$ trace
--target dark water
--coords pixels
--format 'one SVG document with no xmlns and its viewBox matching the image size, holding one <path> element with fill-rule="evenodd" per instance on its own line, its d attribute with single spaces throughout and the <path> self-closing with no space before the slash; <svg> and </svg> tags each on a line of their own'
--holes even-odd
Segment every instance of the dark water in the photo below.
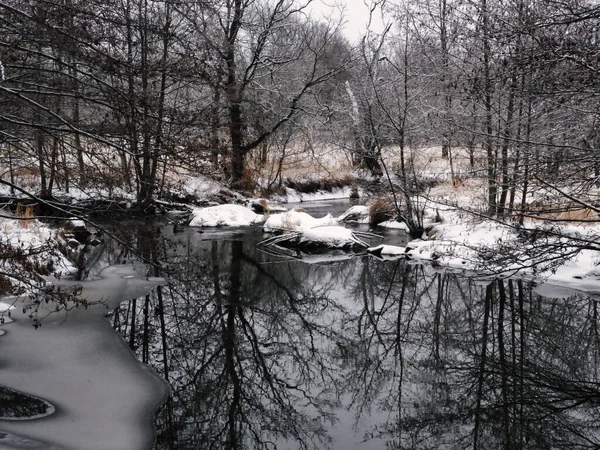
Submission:
<svg viewBox="0 0 600 450">
<path fill-rule="evenodd" d="M 234 231 L 191 231 L 162 240 L 170 284 L 163 292 L 164 335 L 150 323 L 146 332 L 148 361 L 169 381 L 174 393 L 157 417 L 158 437 L 155 449 L 264 449 L 328 448 L 337 449 L 594 448 L 600 444 L 600 394 L 599 375 L 600 339 L 597 302 L 580 294 L 555 299 L 540 297 L 530 285 L 517 280 L 478 280 L 400 261 L 381 261 L 366 255 L 320 263 L 278 258 L 255 249 L 263 234 Z M 138 322 L 137 346 L 144 339 Z M 403 239 L 396 233 L 385 240 Z"/>
<path fill-rule="evenodd" d="M 578 293 L 557 298 L 541 297 L 529 284 L 515 280 L 480 280 L 401 260 L 383 261 L 361 254 L 326 262 L 322 256 L 301 260 L 276 256 L 258 250 L 255 244 L 263 238 L 261 230 L 189 230 L 174 235 L 168 225 L 153 237 L 154 224 L 138 235 L 140 244 L 146 245 L 170 282 L 156 293 L 121 306 L 110 318 L 115 330 L 121 334 L 140 360 L 149 364 L 171 386 L 171 395 L 156 414 L 156 449 L 424 449 L 508 449 L 597 448 L 600 444 L 600 338 L 597 302 Z M 405 243 L 403 234 L 395 231 L 385 235 L 385 242 Z"/>
</svg>

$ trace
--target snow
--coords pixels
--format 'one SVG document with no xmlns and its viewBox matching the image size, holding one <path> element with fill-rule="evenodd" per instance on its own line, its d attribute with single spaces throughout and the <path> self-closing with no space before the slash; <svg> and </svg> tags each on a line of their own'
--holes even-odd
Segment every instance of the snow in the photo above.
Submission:
<svg viewBox="0 0 600 450">
<path fill-rule="evenodd" d="M 338 222 L 351 221 L 359 223 L 369 223 L 370 210 L 368 206 L 360 205 L 356 205 L 351 207 L 341 215 L 337 219 Z"/>
<path fill-rule="evenodd" d="M 394 256 L 406 256 L 406 248 L 398 246 L 383 244 L 375 247 L 371 247 L 366 250 L 370 253 L 383 255 Z"/>
<path fill-rule="evenodd" d="M 219 183 L 206 177 L 187 175 L 181 175 L 179 178 L 179 188 L 182 193 L 195 196 L 202 199 L 208 195 L 215 194 L 224 189 L 224 187 Z"/>
<path fill-rule="evenodd" d="M 550 238 L 552 242 L 559 243 L 556 250 L 548 248 L 546 255 L 536 257 L 535 252 L 544 247 L 544 243 L 536 245 L 520 238 L 516 228 L 493 220 L 467 221 L 458 213 L 447 211 L 444 216 L 448 219 L 446 223 L 436 225 L 430 234 L 436 239 L 428 240 L 415 240 L 408 243 L 407 255 L 413 259 L 423 261 L 434 261 L 443 267 L 465 269 L 492 276 L 521 277 L 549 284 L 587 292 L 600 293 L 600 255 L 596 251 L 584 249 L 579 252 L 573 257 L 568 257 L 567 253 L 574 248 L 569 245 L 569 236 L 582 237 L 594 242 L 600 234 L 600 226 L 577 227 L 569 226 L 556 227 L 551 230 L 564 236 Z M 562 257 L 566 259 L 553 264 L 543 262 Z M 539 224 L 529 224 L 527 228 L 545 229 Z"/>
<path fill-rule="evenodd" d="M 55 236 L 51 229 L 35 219 L 25 221 L 5 218 L 0 218 L 0 239 L 4 242 L 14 245 L 18 245 L 26 247 L 34 246 L 36 248 Z"/>
<path fill-rule="evenodd" d="M 315 218 L 305 212 L 294 209 L 284 213 L 280 213 L 269 216 L 262 227 L 265 232 L 272 232 L 284 230 L 289 231 L 302 231 L 311 229 L 316 227 L 335 226 L 338 224 L 336 219 L 330 214 L 328 214 L 321 218 Z"/>
<path fill-rule="evenodd" d="M 378 224 L 379 227 L 391 229 L 398 229 L 403 230 L 408 232 L 409 230 L 407 225 L 403 222 L 399 222 L 395 220 L 391 220 L 389 221 L 385 221 Z"/>
<path fill-rule="evenodd" d="M 30 301 L 28 297 L 5 299 L 2 308 L 15 302 L 19 306 L 12 311 L 13 323 L 1 325 L 8 332 L 0 337 L 0 351 L 2 355 L 2 385 L 45 400 L 57 407 L 58 413 L 40 420 L 2 421 L 2 431 L 8 438 L 4 441 L 15 442 L 22 436 L 27 436 L 31 447 L 49 449 L 83 448 L 96 450 L 146 448 L 152 447 L 153 413 L 168 393 L 167 385 L 148 367 L 137 360 L 125 342 L 112 328 L 105 315 L 122 301 L 141 296 L 165 281 L 157 278 L 145 278 L 145 266 L 138 264 L 112 266 L 101 271 L 99 279 L 77 282 L 65 279 L 50 281 L 64 288 L 80 286 L 82 290 L 80 297 L 89 301 L 92 306 L 73 308 L 69 311 L 54 312 L 55 304 L 43 304 L 41 314 L 49 313 L 39 329 L 35 329 L 21 306 Z"/>
<path fill-rule="evenodd" d="M 205 227 L 228 226 L 247 226 L 263 221 L 263 216 L 255 213 L 250 209 L 241 205 L 231 204 L 225 204 L 203 208 L 195 208 L 192 212 L 193 217 L 189 225 L 192 226 Z"/>
<path fill-rule="evenodd" d="M 70 219 L 70 223 L 71 227 L 76 228 L 85 228 L 86 226 L 85 221 L 80 219 Z"/>
<path fill-rule="evenodd" d="M 346 228 L 341 226 L 321 226 L 303 230 L 301 238 L 301 242 L 314 243 L 320 244 L 332 248 L 340 248 L 349 245 L 356 244 L 367 247 L 366 244 L 355 236 L 352 230 Z"/>
<path fill-rule="evenodd" d="M 320 191 L 313 193 L 300 193 L 294 190 L 295 189 L 286 188 L 286 193 L 284 197 L 277 200 L 280 200 L 289 203 L 312 202 L 316 201 L 331 200 L 349 198 L 352 192 L 352 188 L 349 186 L 339 189 L 335 189 L 330 192 L 326 191 Z"/>
<path fill-rule="evenodd" d="M 52 251 L 57 231 L 50 228 L 41 222 L 35 219 L 25 221 L 7 218 L 0 218 L 0 241 L 8 244 L 12 246 L 21 248 L 27 251 L 35 251 L 37 260 L 41 262 L 52 260 L 55 273 L 58 273 L 62 275 L 74 273 L 76 269 L 70 261 L 63 255 L 57 252 Z M 47 245 L 47 249 L 43 248 Z"/>
</svg>

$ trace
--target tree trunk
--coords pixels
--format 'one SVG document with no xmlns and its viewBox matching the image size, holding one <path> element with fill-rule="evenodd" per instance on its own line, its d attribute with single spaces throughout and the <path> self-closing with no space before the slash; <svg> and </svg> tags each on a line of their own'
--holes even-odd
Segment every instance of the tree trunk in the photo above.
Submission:
<svg viewBox="0 0 600 450">
<path fill-rule="evenodd" d="M 38 161 L 38 166 L 40 174 L 40 194 L 39 194 L 41 198 L 48 198 L 49 194 L 46 174 L 45 159 L 44 145 L 45 141 L 43 133 L 40 129 L 37 133 L 36 146 Z"/>
<path fill-rule="evenodd" d="M 508 157 L 508 152 L 512 135 L 512 131 L 514 112 L 514 95 L 517 83 L 516 78 L 516 68 L 513 68 L 513 72 L 511 78 L 511 84 L 507 109 L 507 115 L 503 135 L 503 143 L 501 149 L 501 190 L 499 202 L 497 207 L 498 211 L 498 215 L 502 217 L 505 213 L 506 203 L 509 187 L 509 177 L 508 168 L 509 164 Z"/>
<path fill-rule="evenodd" d="M 238 34 L 241 27 L 242 13 L 242 0 L 234 0 L 233 5 L 233 13 L 228 35 L 226 60 L 227 70 L 227 92 L 229 104 L 229 126 L 231 145 L 231 182 L 232 186 L 237 187 L 241 186 L 244 174 L 246 149 L 243 146 L 243 127 L 244 123 L 242 113 L 241 100 L 241 88 L 238 84 L 236 72 L 237 68 L 235 51 Z"/>
<path fill-rule="evenodd" d="M 490 63 L 491 53 L 489 32 L 489 14 L 487 4 L 487 0 L 481 0 L 482 28 L 483 38 L 484 90 L 485 122 L 485 146 L 487 158 L 487 173 L 488 195 L 488 214 L 495 215 L 497 211 L 497 192 L 496 169 L 496 160 L 493 142 L 492 101 L 492 86 L 490 70 Z"/>
</svg>

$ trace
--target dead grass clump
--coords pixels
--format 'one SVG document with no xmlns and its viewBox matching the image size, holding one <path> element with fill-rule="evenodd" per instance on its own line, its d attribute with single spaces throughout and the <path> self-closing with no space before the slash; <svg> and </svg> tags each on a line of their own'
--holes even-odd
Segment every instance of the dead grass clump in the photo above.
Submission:
<svg viewBox="0 0 600 450">
<path fill-rule="evenodd" d="M 264 188 L 261 190 L 259 195 L 262 197 L 269 198 L 272 196 L 277 195 L 284 196 L 286 193 L 285 188 L 282 186 L 270 186 L 272 187 Z"/>
<path fill-rule="evenodd" d="M 327 178 L 304 180 L 295 181 L 295 180 L 286 179 L 284 183 L 286 187 L 293 189 L 298 192 L 308 194 L 315 193 L 320 191 L 331 192 L 335 189 L 340 189 L 354 184 L 355 180 L 351 175 L 346 175 L 339 178 Z"/>
<path fill-rule="evenodd" d="M 20 245 L 12 245 L 6 242 L 0 242 L 0 263 L 5 266 L 10 267 L 11 270 L 10 275 L 15 274 L 16 277 L 22 277 L 33 276 L 36 274 L 45 275 L 49 275 L 53 273 L 55 269 L 52 259 L 45 260 L 39 257 L 41 253 L 40 249 L 35 249 L 24 247 Z"/>
<path fill-rule="evenodd" d="M 558 205 L 532 206 L 530 204 L 530 214 L 541 220 L 547 220 L 555 222 L 567 222 L 574 225 L 583 225 L 592 223 L 592 224 L 600 222 L 600 215 L 595 211 L 589 208 L 583 208 L 571 205 L 564 206 L 562 205 Z"/>
<path fill-rule="evenodd" d="M 33 220 L 36 215 L 38 206 L 37 204 L 28 204 L 18 203 L 15 214 L 19 218 L 26 220 L 19 220 L 19 226 L 23 228 L 28 228 L 31 224 Z"/>
<path fill-rule="evenodd" d="M 581 223 L 590 222 L 599 222 L 600 220 L 599 214 L 595 211 L 589 208 L 581 208 L 577 209 L 565 211 L 559 214 L 558 217 L 559 220 L 572 221 L 581 221 Z"/>
<path fill-rule="evenodd" d="M 394 204 L 393 199 L 387 198 L 378 198 L 373 201 L 370 206 L 370 210 L 369 223 L 371 226 L 375 226 L 383 222 L 396 218 L 397 214 Z"/>
<path fill-rule="evenodd" d="M 249 195 L 253 195 L 258 189 L 257 176 L 256 172 L 248 168 L 243 170 L 242 177 L 240 180 L 232 184 L 232 188 L 241 192 Z"/>
</svg>

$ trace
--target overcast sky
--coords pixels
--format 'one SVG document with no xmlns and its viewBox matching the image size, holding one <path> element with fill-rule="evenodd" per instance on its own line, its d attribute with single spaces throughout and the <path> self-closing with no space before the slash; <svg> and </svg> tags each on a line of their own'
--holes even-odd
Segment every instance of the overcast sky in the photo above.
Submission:
<svg viewBox="0 0 600 450">
<path fill-rule="evenodd" d="M 345 33 L 350 40 L 354 41 L 358 39 L 361 35 L 365 31 L 369 16 L 369 8 L 365 3 L 369 5 L 380 2 L 382 0 L 314 0 L 309 7 L 310 12 L 315 18 L 326 17 L 330 15 L 339 19 L 340 15 L 343 11 L 345 24 L 344 29 Z M 380 12 L 378 7 L 373 15 L 373 24 L 372 29 L 379 31 L 383 28 Z"/>
</svg>

